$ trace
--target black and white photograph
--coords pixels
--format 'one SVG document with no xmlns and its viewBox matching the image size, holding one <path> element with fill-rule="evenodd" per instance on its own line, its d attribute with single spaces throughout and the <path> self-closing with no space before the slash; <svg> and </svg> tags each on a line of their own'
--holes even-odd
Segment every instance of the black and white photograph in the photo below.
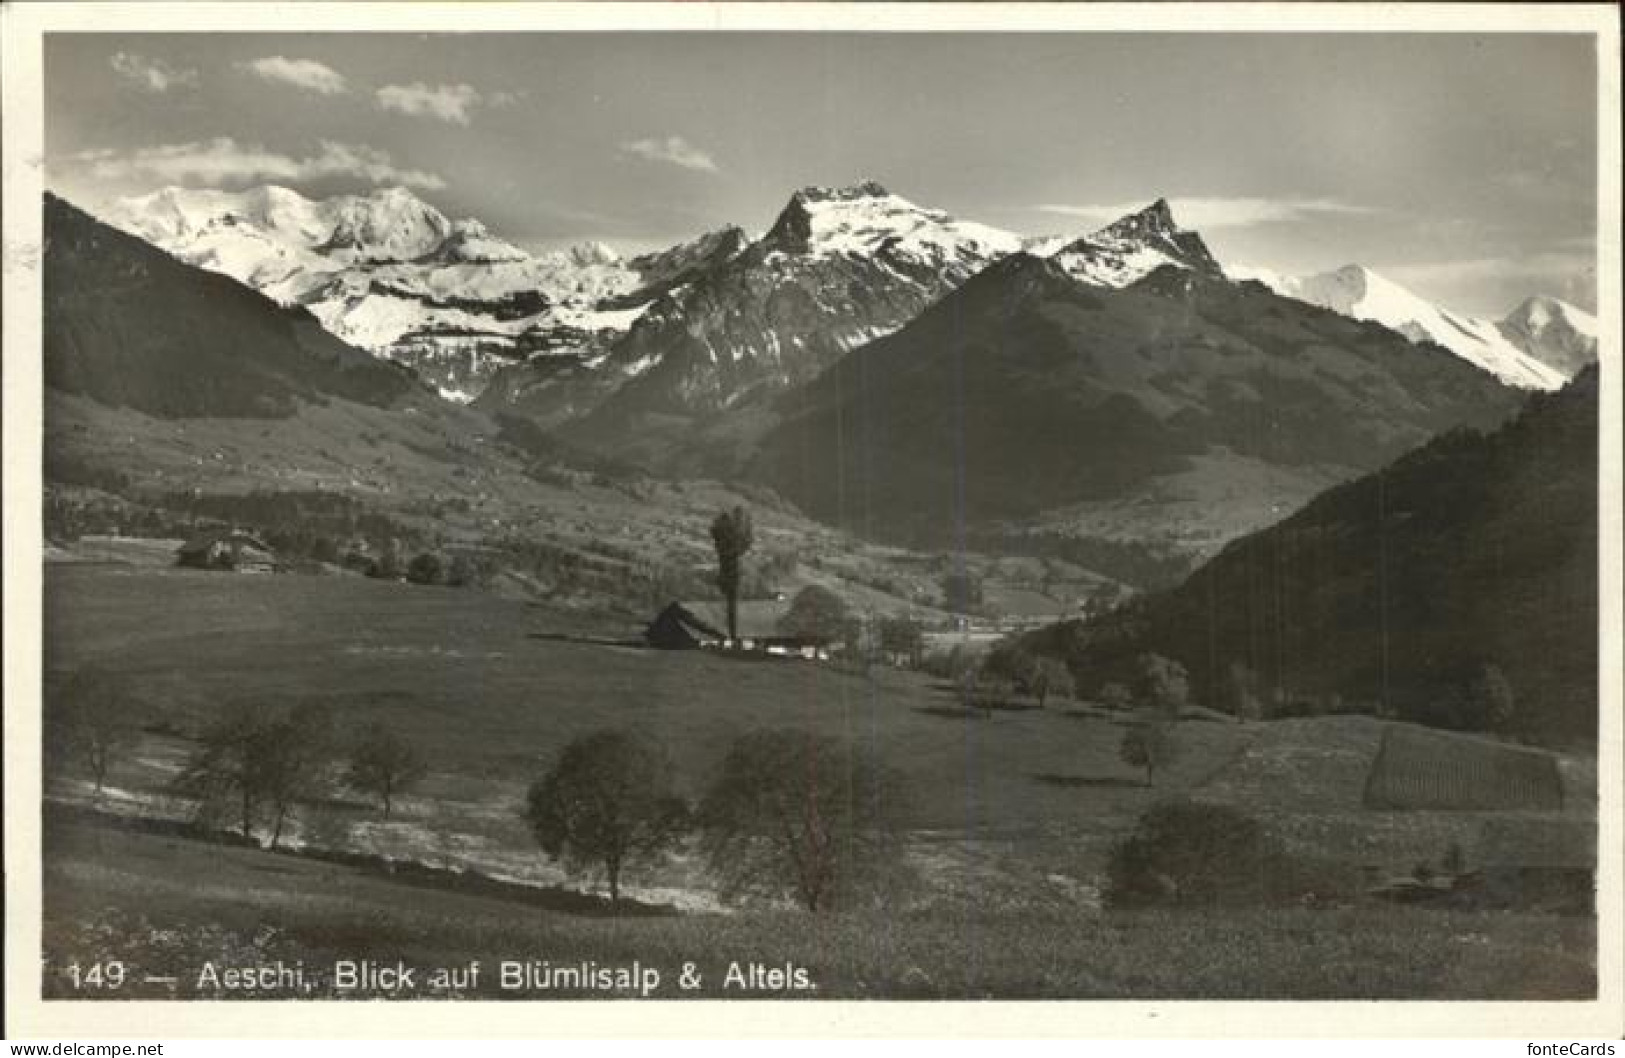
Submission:
<svg viewBox="0 0 1625 1058">
<path fill-rule="evenodd" d="M 38 853 L 6 868 L 37 888 L 35 1000 L 60 1011 L 146 1000 L 229 1019 L 245 1000 L 512 1001 L 768 1000 L 813 1007 L 840 1001 L 1338 1001 L 1617 1002 L 1619 701 L 1618 560 L 1618 11 L 1560 4 L 1546 22 L 1323 29 L 1158 21 L 1154 28 L 1019 21 L 940 30 L 922 4 L 869 31 L 847 5 L 795 5 L 782 28 L 745 9 L 667 30 L 621 20 L 513 25 L 442 7 L 434 24 L 331 24 L 300 3 L 280 22 L 136 25 L 133 15 L 37 33 L 37 155 L 7 165 L 8 230 L 24 173 L 37 242 L 7 234 L 7 268 L 35 282 L 37 346 L 6 342 L 6 372 L 33 371 L 32 484 L 18 496 L 8 425 L 6 530 L 29 523 L 34 649 L 7 653 L 7 757 L 37 771 L 27 803 L 6 802 Z"/>
</svg>

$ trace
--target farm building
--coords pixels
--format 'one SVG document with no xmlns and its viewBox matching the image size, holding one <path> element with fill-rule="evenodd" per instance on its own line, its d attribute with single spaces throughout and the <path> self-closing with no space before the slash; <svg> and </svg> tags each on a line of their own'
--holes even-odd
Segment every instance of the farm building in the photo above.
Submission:
<svg viewBox="0 0 1625 1058">
<path fill-rule="evenodd" d="M 177 551 L 177 564 L 189 568 L 233 571 L 243 573 L 274 573 L 279 566 L 273 549 L 257 537 L 243 530 L 226 530 L 213 530 L 200 534 L 185 542 Z"/>
<path fill-rule="evenodd" d="M 728 645 L 726 605 L 721 602 L 686 602 L 674 601 L 662 610 L 645 629 L 644 638 L 650 646 L 662 649 L 720 648 Z M 739 649 L 761 651 L 777 656 L 822 660 L 828 657 L 827 644 L 821 641 L 784 634 L 779 625 L 790 606 L 782 600 L 741 601 L 738 608 Z"/>
<path fill-rule="evenodd" d="M 696 615 L 681 602 L 672 602 L 655 617 L 645 630 L 644 639 L 648 645 L 661 649 L 691 649 L 721 645 L 726 640 L 726 633 L 712 626 Z"/>
<path fill-rule="evenodd" d="M 1595 910 L 1595 876 L 1597 861 L 1597 831 L 1595 823 L 1535 817 L 1511 817 L 1486 821 L 1471 859 L 1474 888 L 1493 906 L 1528 908 L 1575 914 L 1589 914 Z"/>
<path fill-rule="evenodd" d="M 1500 811 L 1517 810 L 1554 811 L 1563 808 L 1563 787 L 1555 758 L 1549 753 L 1474 736 L 1396 725 L 1388 729 L 1369 774 L 1364 799 L 1367 808 L 1410 811 Z"/>
</svg>

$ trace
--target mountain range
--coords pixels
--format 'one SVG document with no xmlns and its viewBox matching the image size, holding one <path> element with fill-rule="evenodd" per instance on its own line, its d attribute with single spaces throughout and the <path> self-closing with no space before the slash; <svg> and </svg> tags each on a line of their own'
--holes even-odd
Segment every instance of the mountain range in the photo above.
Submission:
<svg viewBox="0 0 1625 1058">
<path fill-rule="evenodd" d="M 998 548 L 1086 538 L 1183 555 L 1209 555 L 1230 538 L 1270 523 L 1318 493 L 1459 424 L 1487 428 L 1514 411 L 1523 389 L 1551 389 L 1565 377 L 1511 343 L 1578 365 L 1594 350 L 1595 323 L 1565 304 L 1533 299 L 1493 334 L 1357 267 L 1305 280 L 1246 281 L 1247 269 L 1226 268 L 1162 199 L 1083 237 L 1030 239 L 918 205 L 869 180 L 846 188 L 803 187 L 759 238 L 731 226 L 660 252 L 624 260 L 600 245 L 531 255 L 472 220 L 454 221 L 402 189 L 316 201 L 278 187 L 236 192 L 167 190 L 119 204 L 113 219 L 182 262 L 229 275 L 281 304 L 286 314 L 412 369 L 442 395 L 567 449 L 676 478 L 746 479 L 772 488 L 818 517 L 871 538 L 933 546 L 968 535 Z M 62 357 L 53 377 L 84 387 L 79 354 Z M 1448 331 L 1486 340 L 1465 352 L 1436 337 Z M 85 327 L 64 312 L 63 335 Z M 135 320 L 164 302 L 128 309 Z"/>
<path fill-rule="evenodd" d="M 1121 502 L 1154 509 L 1159 483 L 1176 480 L 1208 497 L 1208 518 L 1217 519 L 1226 487 L 1262 466 L 1274 472 L 1269 484 L 1236 489 L 1231 502 L 1247 503 L 1256 529 L 1280 503 L 1292 506 L 1330 482 L 1374 468 L 1441 431 L 1461 424 L 1492 426 L 1518 406 L 1519 394 L 1481 370 L 1435 347 L 1414 344 L 1395 333 L 1201 269 L 1168 263 L 1120 289 L 1080 285 L 1065 261 L 1017 253 L 983 271 L 897 332 L 852 352 L 811 383 L 780 398 L 749 462 L 749 475 L 778 489 L 815 516 L 869 536 L 943 547 L 956 534 L 1004 523 L 1056 523 L 1053 510 Z"/>
<path fill-rule="evenodd" d="M 1522 390 L 1439 344 L 1226 275 L 1196 234 L 1181 231 L 1162 202 L 1084 240 L 1026 245 L 908 204 L 869 185 L 856 192 L 802 193 L 762 240 L 730 231 L 630 263 L 652 298 L 637 325 L 598 355 L 608 363 L 647 321 L 679 318 L 685 288 L 712 286 L 748 302 L 756 284 L 778 277 L 805 315 L 716 314 L 706 339 L 633 373 L 575 426 L 630 405 L 629 417 L 698 468 L 725 467 L 763 511 L 811 531 L 921 549 L 1068 556 L 1138 568 L 1160 548 L 1208 559 L 1187 579 L 1086 626 L 1062 622 L 1033 639 L 1097 681 L 1124 677 L 1147 651 L 1182 661 L 1201 700 L 1230 708 L 1243 685 L 1270 709 L 1353 708 L 1448 726 L 1478 726 L 1472 688 L 1493 667 L 1519 695 L 1517 729 L 1542 740 L 1594 738 L 1597 368 L 1589 365 L 1558 392 Z M 553 432 L 443 399 L 410 369 L 339 341 L 305 305 L 281 303 L 225 275 L 191 265 L 47 195 L 44 284 L 47 480 L 148 503 L 220 489 L 317 488 L 448 529 L 475 543 L 541 517 L 590 541 L 607 525 L 586 514 L 577 482 L 622 474 L 583 429 Z M 765 375 L 738 391 L 657 387 L 630 404 L 652 371 L 749 370 L 758 358 L 720 344 L 725 338 L 802 325 L 805 347 L 829 316 L 915 312 L 885 335 L 826 347 L 828 364 L 804 377 Z M 458 228 L 373 226 L 339 209 L 320 254 L 349 255 L 349 268 L 448 244 Z M 897 274 L 915 267 L 917 295 L 935 274 L 947 288 L 921 308 L 850 298 L 834 308 L 832 276 L 853 275 L 877 260 Z M 1507 323 L 1583 360 L 1584 319 L 1534 299 Z M 617 500 L 615 525 L 632 532 L 637 519 Z M 1179 539 L 1182 517 L 1203 526 L 1206 537 Z M 691 508 L 678 538 L 703 538 Z M 648 496 L 650 479 L 630 477 L 626 487 Z M 691 429 L 660 432 L 661 415 Z"/>
<path fill-rule="evenodd" d="M 870 180 L 844 188 L 807 187 L 795 193 L 765 234 L 754 240 L 738 227 L 724 228 L 663 251 L 625 259 L 600 243 L 542 255 L 525 251 L 473 219 L 453 220 L 403 188 L 312 201 L 289 189 L 269 186 L 238 192 L 171 188 L 114 203 L 105 219 L 193 264 L 230 275 L 281 302 L 304 305 L 338 338 L 410 366 L 454 401 L 480 399 L 549 428 L 564 426 L 590 443 L 638 431 L 638 423 L 708 415 L 805 382 L 851 349 L 895 330 L 972 275 L 1015 252 L 1050 257 L 1070 276 L 1086 285 L 1118 289 L 1170 264 L 1206 274 L 1258 280 L 1282 294 L 1390 327 L 1414 341 L 1433 341 L 1520 389 L 1553 389 L 1596 355 L 1596 319 L 1557 299 L 1535 296 L 1499 322 L 1479 320 L 1433 304 L 1360 265 L 1300 278 L 1217 261 L 1197 233 L 1180 229 L 1164 199 L 1082 238 L 1027 238 L 914 204 Z"/>
<path fill-rule="evenodd" d="M 286 418 L 301 406 L 335 397 L 385 409 L 413 399 L 434 400 L 410 370 L 355 349 L 332 335 L 304 308 L 280 305 L 225 276 L 192 268 L 141 240 L 106 226 L 62 200 L 48 194 L 45 200 L 43 274 L 43 369 L 45 385 L 61 392 L 86 396 L 101 404 L 161 417 Z"/>
<path fill-rule="evenodd" d="M 1516 387 L 1547 390 L 1558 388 L 1584 365 L 1595 360 L 1598 332 L 1595 318 L 1553 297 L 1529 297 L 1502 321 L 1489 321 L 1461 314 L 1429 302 L 1363 265 L 1348 265 L 1333 271 L 1302 277 L 1286 277 L 1263 269 L 1231 268 L 1233 278 L 1256 279 L 1281 294 L 1319 305 L 1358 319 L 1378 322 L 1417 342 L 1435 342 Z"/>
<path fill-rule="evenodd" d="M 413 368 L 450 400 L 472 401 L 500 365 L 565 349 L 580 350 L 624 331 L 654 299 L 725 258 L 742 244 L 736 231 L 716 233 L 659 253 L 626 260 L 603 244 L 584 244 L 563 252 L 534 255 L 494 235 L 477 219 L 452 220 L 402 187 L 313 201 L 285 187 L 265 186 L 239 192 L 172 188 L 116 202 L 104 219 L 194 265 L 231 276 L 282 303 L 305 306 L 333 335 Z"/>
</svg>

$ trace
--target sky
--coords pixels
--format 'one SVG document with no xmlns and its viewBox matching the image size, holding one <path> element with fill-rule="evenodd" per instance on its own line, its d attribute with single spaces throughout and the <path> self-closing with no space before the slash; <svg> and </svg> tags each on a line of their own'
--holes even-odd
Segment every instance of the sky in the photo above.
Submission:
<svg viewBox="0 0 1625 1058">
<path fill-rule="evenodd" d="M 1360 262 L 1456 310 L 1499 317 L 1529 294 L 1548 293 L 1595 310 L 1597 65 L 1592 38 L 1580 35 L 1035 33 L 620 33 L 49 35 L 44 46 L 47 186 L 85 207 L 170 185 L 238 188 L 274 182 L 316 197 L 403 184 L 451 216 L 475 216 L 507 239 L 537 249 L 596 239 L 628 251 L 669 244 L 730 223 L 763 232 L 796 188 L 874 179 L 911 201 L 1028 235 L 1081 234 L 1165 196 L 1183 226 L 1200 230 L 1220 261 L 1302 274 Z"/>
</svg>

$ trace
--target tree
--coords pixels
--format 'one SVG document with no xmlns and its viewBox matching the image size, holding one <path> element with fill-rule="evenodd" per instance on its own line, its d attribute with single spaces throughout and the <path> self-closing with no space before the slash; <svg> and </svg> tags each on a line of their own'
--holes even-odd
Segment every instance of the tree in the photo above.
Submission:
<svg viewBox="0 0 1625 1058">
<path fill-rule="evenodd" d="M 1263 704 L 1258 692 L 1258 677 L 1248 666 L 1238 660 L 1231 662 L 1226 671 L 1221 689 L 1223 707 L 1237 718 L 1245 720 L 1259 720 L 1263 718 Z"/>
<path fill-rule="evenodd" d="M 1165 766 L 1177 756 L 1177 746 L 1173 731 L 1173 722 L 1164 716 L 1151 714 L 1128 728 L 1120 745 L 1120 757 L 1125 763 L 1145 770 L 1147 786 L 1154 786 L 1156 768 Z"/>
<path fill-rule="evenodd" d="M 818 585 L 809 585 L 798 592 L 787 611 L 779 621 L 779 630 L 786 635 L 824 644 L 839 640 L 847 629 L 849 617 L 846 605 L 841 598 L 828 589 Z"/>
<path fill-rule="evenodd" d="M 628 864 L 663 852 L 687 826 L 688 808 L 675 791 L 672 769 L 663 751 L 648 739 L 619 730 L 601 730 L 574 739 L 564 748 L 552 768 L 531 786 L 523 816 L 546 855 L 577 865 L 595 865 L 604 868 L 612 907 L 619 907 L 621 874 Z"/>
<path fill-rule="evenodd" d="M 316 794 L 324 784 L 331 757 L 330 726 L 325 710 L 306 703 L 277 714 L 260 703 L 237 703 L 203 731 L 197 748 L 176 782 L 180 792 L 198 799 L 200 815 L 207 816 L 230 805 L 243 838 L 253 838 L 255 826 L 268 814 L 272 823 L 271 848 L 277 847 L 289 813 L 298 801 Z"/>
<path fill-rule="evenodd" d="M 1013 698 L 1016 688 L 1015 682 L 998 669 L 990 668 L 984 663 L 964 685 L 969 704 L 980 707 L 984 716 L 990 718 L 995 707 L 1003 706 Z"/>
<path fill-rule="evenodd" d="M 895 826 L 898 803 L 893 780 L 875 759 L 835 738 L 782 729 L 750 732 L 735 739 L 703 800 L 700 812 L 707 862 L 721 880 L 725 897 L 792 895 L 808 911 L 819 911 L 852 901 L 883 886 L 884 873 L 897 864 L 898 837 Z"/>
<path fill-rule="evenodd" d="M 136 740 L 138 729 L 127 696 L 118 682 L 109 673 L 88 666 L 76 673 L 53 699 L 45 716 L 44 743 L 47 756 L 56 762 L 84 770 L 93 781 L 95 794 L 100 795 L 113 764 Z"/>
<path fill-rule="evenodd" d="M 742 560 L 753 544 L 753 529 L 749 511 L 742 506 L 736 506 L 731 512 L 725 511 L 718 515 L 711 525 L 711 533 L 718 559 L 718 585 L 725 597 L 727 609 L 728 636 L 731 641 L 738 642 L 737 621 L 738 599 L 742 575 Z"/>
<path fill-rule="evenodd" d="M 427 771 L 426 762 L 413 744 L 381 723 L 373 723 L 358 732 L 353 740 L 346 780 L 352 787 L 378 797 L 386 821 L 391 816 L 394 797 L 422 779 Z"/>
<path fill-rule="evenodd" d="M 1494 664 L 1483 665 L 1469 683 L 1466 695 L 1466 707 L 1470 721 L 1466 726 L 1496 732 L 1505 732 L 1510 728 L 1515 714 L 1515 697 L 1511 686 L 1500 667 Z"/>
<path fill-rule="evenodd" d="M 923 629 L 918 621 L 906 616 L 883 617 L 879 625 L 879 638 L 882 651 L 893 657 L 907 657 L 910 667 L 918 667 L 924 647 Z"/>
<path fill-rule="evenodd" d="M 496 571 L 494 562 L 487 556 L 476 557 L 464 554 L 454 555 L 446 568 L 445 583 L 453 587 L 483 587 L 489 583 Z"/>
<path fill-rule="evenodd" d="M 1030 690 L 1037 699 L 1040 707 L 1044 707 L 1049 696 L 1053 695 L 1070 699 L 1075 693 L 1074 680 L 1068 667 L 1057 659 L 1047 656 L 1039 656 L 1034 662 L 1030 676 Z"/>
<path fill-rule="evenodd" d="M 256 742 L 262 723 L 254 707 L 246 703 L 236 703 L 209 724 L 198 737 L 198 745 L 176 781 L 178 791 L 199 800 L 199 815 L 206 816 L 222 809 L 228 800 L 233 803 L 238 827 L 244 839 L 252 839 L 261 804 L 261 790 L 255 779 Z"/>
<path fill-rule="evenodd" d="M 1122 711 L 1131 708 L 1133 703 L 1132 695 L 1126 686 L 1117 682 L 1109 682 L 1102 687 L 1099 693 L 1100 702 L 1107 708 L 1116 711 Z"/>
<path fill-rule="evenodd" d="M 333 759 L 332 723 L 328 711 L 313 703 L 301 703 L 274 717 L 264 724 L 252 746 L 251 772 L 260 789 L 271 818 L 270 848 L 277 848 L 288 816 L 296 804 L 319 793 L 326 786 Z"/>
<path fill-rule="evenodd" d="M 982 671 L 988 676 L 1008 682 L 1014 687 L 1030 692 L 1037 658 L 1014 638 L 1006 638 L 995 645 L 987 654 L 982 663 Z"/>
<path fill-rule="evenodd" d="M 398 580 L 405 575 L 405 568 L 398 549 L 392 542 L 367 568 L 367 575 L 375 578 L 389 580 Z"/>
<path fill-rule="evenodd" d="M 1140 699 L 1152 708 L 1175 715 L 1189 703 L 1189 680 L 1185 667 L 1178 662 L 1155 653 L 1141 655 L 1137 661 L 1141 688 Z"/>
<path fill-rule="evenodd" d="M 423 552 L 414 557 L 408 565 L 405 572 L 406 579 L 414 584 L 432 585 L 440 583 L 444 578 L 443 564 L 439 556 L 431 552 Z"/>
<path fill-rule="evenodd" d="M 951 570 L 942 577 L 941 584 L 945 609 L 955 613 L 967 613 L 981 605 L 984 600 L 983 589 L 981 579 L 972 572 L 964 569 Z"/>
</svg>

